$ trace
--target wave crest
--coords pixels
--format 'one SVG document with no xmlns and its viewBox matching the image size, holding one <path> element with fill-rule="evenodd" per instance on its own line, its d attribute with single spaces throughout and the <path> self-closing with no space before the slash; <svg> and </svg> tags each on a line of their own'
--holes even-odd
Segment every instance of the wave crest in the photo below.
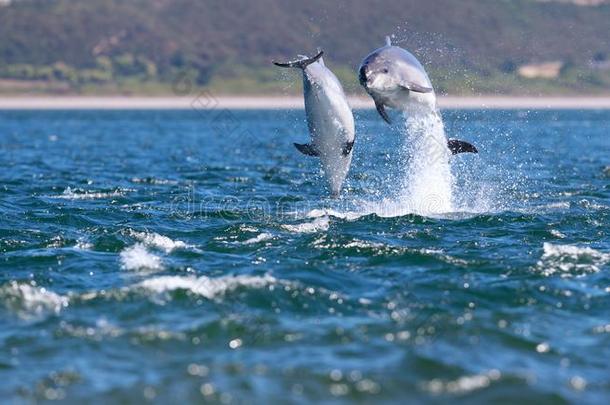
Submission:
<svg viewBox="0 0 610 405">
<path fill-rule="evenodd" d="M 537 265 L 538 269 L 546 276 L 550 276 L 559 273 L 564 277 L 581 276 L 590 273 L 598 273 L 603 265 L 610 263 L 610 254 L 598 251 L 588 247 L 581 247 L 573 245 L 559 245 L 548 243 L 544 243 L 543 248 L 543 254 Z"/>
<path fill-rule="evenodd" d="M 134 287 L 143 289 L 159 294 L 180 290 L 184 290 L 194 294 L 199 295 L 208 299 L 213 299 L 218 296 L 222 296 L 228 292 L 233 291 L 241 287 L 260 289 L 278 283 L 277 279 L 269 275 L 259 276 L 225 276 L 217 278 L 212 278 L 204 276 L 197 277 L 191 276 L 165 276 L 157 277 L 145 280 Z"/>
<path fill-rule="evenodd" d="M 0 287 L 0 298 L 8 308 L 18 313 L 21 317 L 28 318 L 32 316 L 39 316 L 48 313 L 58 314 L 61 310 L 69 305 L 69 299 L 44 288 L 25 283 L 21 283 L 13 281 L 7 285 Z"/>
</svg>

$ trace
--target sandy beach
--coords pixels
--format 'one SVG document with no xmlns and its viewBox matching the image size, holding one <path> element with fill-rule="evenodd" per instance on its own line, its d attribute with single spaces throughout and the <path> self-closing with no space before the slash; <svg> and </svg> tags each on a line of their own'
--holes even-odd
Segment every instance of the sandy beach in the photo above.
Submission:
<svg viewBox="0 0 610 405">
<path fill-rule="evenodd" d="M 68 96 L 0 97 L 0 110 L 13 110 L 96 109 L 121 110 L 128 109 L 198 109 L 203 110 L 226 109 L 298 109 L 304 107 L 302 97 L 297 97 L 215 96 L 205 92 L 183 97 L 132 97 L 112 96 L 108 97 Z M 604 97 L 595 96 L 532 97 L 513 97 L 493 96 L 471 97 L 444 96 L 439 98 L 439 106 L 444 109 L 610 109 L 610 96 Z M 353 108 L 362 109 L 375 107 L 370 99 L 358 97 L 354 97 L 349 99 Z"/>
</svg>

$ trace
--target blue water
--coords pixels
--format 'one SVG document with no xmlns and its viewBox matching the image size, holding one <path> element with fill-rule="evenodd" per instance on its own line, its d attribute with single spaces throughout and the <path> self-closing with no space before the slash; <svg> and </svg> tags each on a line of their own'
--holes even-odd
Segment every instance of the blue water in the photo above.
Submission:
<svg viewBox="0 0 610 405">
<path fill-rule="evenodd" d="M 298 154 L 291 143 L 308 141 L 303 111 L 113 112 L 90 111 L 4 112 L 0 114 L 0 397 L 9 404 L 57 399 L 69 402 L 283 402 L 457 402 L 607 403 L 610 398 L 610 111 L 444 111 L 447 134 L 474 142 L 481 153 L 452 159 L 454 212 L 424 214 L 403 205 L 398 188 L 410 183 L 404 172 L 403 135 L 387 125 L 372 111 L 357 111 L 358 132 L 353 165 L 340 200 L 329 199 L 316 160 Z"/>
</svg>

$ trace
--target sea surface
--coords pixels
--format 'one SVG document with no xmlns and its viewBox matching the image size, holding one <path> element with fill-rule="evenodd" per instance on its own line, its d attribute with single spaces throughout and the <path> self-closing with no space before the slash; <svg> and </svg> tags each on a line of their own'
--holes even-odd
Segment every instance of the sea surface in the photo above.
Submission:
<svg viewBox="0 0 610 405">
<path fill-rule="evenodd" d="M 443 111 L 446 135 L 474 142 L 481 153 L 450 158 L 451 210 L 432 192 L 427 195 L 419 174 L 406 169 L 412 156 L 403 124 L 388 127 L 374 111 L 356 111 L 357 136 L 352 167 L 340 199 L 330 199 L 316 159 L 300 155 L 291 143 L 309 140 L 303 111 L 0 111 L 0 397 L 3 403 L 58 401 L 72 403 L 207 402 L 222 403 L 491 403 L 609 403 L 610 392 L 610 111 Z"/>
</svg>

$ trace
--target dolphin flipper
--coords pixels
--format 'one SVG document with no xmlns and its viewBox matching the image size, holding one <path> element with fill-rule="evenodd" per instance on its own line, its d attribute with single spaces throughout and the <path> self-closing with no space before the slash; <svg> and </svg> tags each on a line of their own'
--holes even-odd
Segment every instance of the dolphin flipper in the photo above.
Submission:
<svg viewBox="0 0 610 405">
<path fill-rule="evenodd" d="M 462 153 L 478 153 L 477 148 L 473 145 L 467 142 L 455 139 L 449 139 L 448 142 L 448 146 L 452 154 L 455 155 Z"/>
<path fill-rule="evenodd" d="M 400 85 L 402 87 L 410 91 L 417 93 L 429 93 L 433 91 L 433 89 L 429 87 L 421 86 L 417 84 L 413 83 L 405 83 Z"/>
<path fill-rule="evenodd" d="M 385 107 L 382 102 L 376 101 L 375 100 L 375 105 L 378 112 L 385 121 L 389 124 L 391 124 L 391 121 L 385 109 Z"/>
<path fill-rule="evenodd" d="M 348 156 L 352 151 L 354 145 L 354 141 L 350 141 L 352 142 L 347 142 L 345 143 L 342 151 L 342 155 L 344 156 Z"/>
<path fill-rule="evenodd" d="M 303 154 L 308 156 L 317 157 L 320 155 L 319 151 L 311 144 L 300 144 L 294 143 L 294 146 Z"/>
</svg>

